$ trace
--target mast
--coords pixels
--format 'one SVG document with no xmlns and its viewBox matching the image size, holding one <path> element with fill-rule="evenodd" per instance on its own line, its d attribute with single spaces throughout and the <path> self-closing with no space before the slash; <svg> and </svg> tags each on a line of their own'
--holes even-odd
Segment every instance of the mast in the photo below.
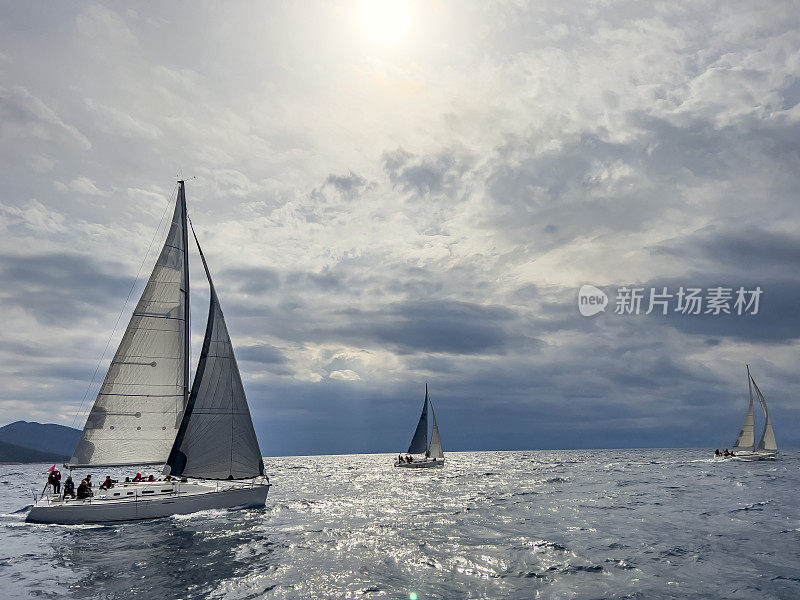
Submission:
<svg viewBox="0 0 800 600">
<path fill-rule="evenodd" d="M 188 234 L 187 223 L 188 219 L 185 192 L 185 180 L 179 180 L 179 201 L 182 213 L 181 218 L 182 235 L 184 242 L 183 262 L 184 264 L 184 278 L 181 291 L 184 296 L 185 309 L 184 332 L 184 355 L 186 359 L 184 362 L 184 398 L 183 405 L 185 410 L 188 403 L 190 390 L 189 386 L 190 376 L 190 367 L 189 363 L 190 349 L 190 305 L 188 247 Z"/>
</svg>

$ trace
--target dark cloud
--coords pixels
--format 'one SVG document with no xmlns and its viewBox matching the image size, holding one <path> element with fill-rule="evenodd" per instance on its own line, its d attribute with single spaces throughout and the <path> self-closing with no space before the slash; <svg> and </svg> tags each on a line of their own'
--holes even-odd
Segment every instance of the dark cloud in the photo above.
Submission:
<svg viewBox="0 0 800 600">
<path fill-rule="evenodd" d="M 515 311 L 499 306 L 485 306 L 449 300 L 435 301 L 431 300 L 395 303 L 370 311 L 354 309 L 339 312 L 335 315 L 347 320 L 342 326 L 320 332 L 327 337 L 331 335 L 343 341 L 370 346 L 389 346 L 401 352 L 439 352 L 457 354 L 504 353 L 512 346 L 522 342 L 521 338 L 512 330 L 517 317 Z"/>
<path fill-rule="evenodd" d="M 337 175 L 331 174 L 325 181 L 325 185 L 330 185 L 342 193 L 351 194 L 369 187 L 368 180 L 351 171 L 346 175 Z"/>
<path fill-rule="evenodd" d="M 239 360 L 270 364 L 277 364 L 279 365 L 287 363 L 287 359 L 283 352 L 277 348 L 263 344 L 258 345 L 240 346 L 236 346 L 236 354 Z"/>
<path fill-rule="evenodd" d="M 444 150 L 435 156 L 416 156 L 400 148 L 392 152 L 384 153 L 382 157 L 383 167 L 393 185 L 407 192 L 414 192 L 421 196 L 440 192 L 449 187 L 458 187 L 458 177 L 464 173 L 469 166 L 464 162 L 464 157 L 458 155 L 454 152 Z"/>
<path fill-rule="evenodd" d="M 119 306 L 130 290 L 133 280 L 122 274 L 126 270 L 118 264 L 100 261 L 85 255 L 70 253 L 57 253 L 33 255 L 15 255 L 6 253 L 0 256 L 0 295 L 5 306 L 13 306 L 25 310 L 43 324 L 60 324 L 66 326 L 86 317 L 95 317 L 99 307 L 104 311 L 111 306 Z"/>
</svg>

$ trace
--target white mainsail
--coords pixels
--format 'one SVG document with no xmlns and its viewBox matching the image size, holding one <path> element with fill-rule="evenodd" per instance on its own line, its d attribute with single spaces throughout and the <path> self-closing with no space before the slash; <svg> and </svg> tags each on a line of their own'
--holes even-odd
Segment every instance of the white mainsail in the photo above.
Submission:
<svg viewBox="0 0 800 600">
<path fill-rule="evenodd" d="M 205 336 L 197 370 L 184 416 L 165 470 L 173 475 L 212 479 L 242 479 L 263 475 L 263 461 L 227 327 L 205 257 L 195 234 L 195 238 L 210 286 L 210 307 Z"/>
<path fill-rule="evenodd" d="M 765 414 L 765 426 L 760 440 L 758 445 L 758 449 L 770 452 L 775 452 L 778 450 L 773 428 L 766 401 L 763 395 L 751 375 L 751 380 L 761 404 L 763 410 Z"/>
<path fill-rule="evenodd" d="M 189 376 L 188 351 L 189 280 L 188 276 L 186 210 L 184 187 L 181 182 L 170 229 L 163 248 L 127 327 L 88 417 L 78 444 L 70 461 L 70 466 L 108 466 L 150 464 L 163 464 L 169 455 L 187 401 Z"/>
<path fill-rule="evenodd" d="M 430 404 L 433 423 L 431 439 L 428 456 L 433 459 L 439 460 L 443 459 L 443 451 L 441 439 L 436 419 L 435 413 L 432 403 Z"/>
<path fill-rule="evenodd" d="M 750 380 L 749 367 L 747 366 L 749 394 L 749 405 L 747 413 L 734 447 L 734 451 L 753 450 L 755 446 L 754 429 L 754 408 L 752 384 Z"/>
</svg>

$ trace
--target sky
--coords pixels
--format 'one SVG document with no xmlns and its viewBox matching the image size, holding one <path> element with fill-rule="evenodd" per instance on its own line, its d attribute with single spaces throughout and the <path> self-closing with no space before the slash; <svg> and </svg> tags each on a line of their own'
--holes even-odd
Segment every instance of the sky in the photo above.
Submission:
<svg viewBox="0 0 800 600">
<path fill-rule="evenodd" d="M 401 15 L 381 24 L 356 2 L 4 3 L 0 16 L 0 266 L 0 424 L 22 419 L 80 427 L 162 243 L 179 176 L 187 179 L 188 210 L 204 248 L 232 337 L 264 455 L 402 451 L 411 439 L 428 382 L 446 452 L 456 450 L 610 447 L 732 446 L 748 405 L 746 363 L 769 402 L 779 446 L 800 445 L 800 276 L 800 12 L 795 2 L 480 2 L 432 0 L 390 3 Z M 650 289 L 761 289 L 757 314 L 694 314 L 646 312 Z M 199 356 L 207 310 L 208 287 L 195 253 L 192 274 L 193 358 Z M 578 290 L 589 283 L 609 295 L 607 309 L 589 317 L 579 313 Z M 622 287 L 645 290 L 641 314 L 616 314 L 616 300 Z"/>
</svg>

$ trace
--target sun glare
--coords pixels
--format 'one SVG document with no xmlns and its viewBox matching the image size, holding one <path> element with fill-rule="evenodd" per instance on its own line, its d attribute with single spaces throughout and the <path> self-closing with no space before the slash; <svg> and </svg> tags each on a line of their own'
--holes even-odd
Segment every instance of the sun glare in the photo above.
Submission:
<svg viewBox="0 0 800 600">
<path fill-rule="evenodd" d="M 366 35 L 375 42 L 386 45 L 394 44 L 402 38 L 409 28 L 411 17 L 409 2 L 405 0 L 361 0 L 358 10 L 359 21 Z"/>
</svg>

